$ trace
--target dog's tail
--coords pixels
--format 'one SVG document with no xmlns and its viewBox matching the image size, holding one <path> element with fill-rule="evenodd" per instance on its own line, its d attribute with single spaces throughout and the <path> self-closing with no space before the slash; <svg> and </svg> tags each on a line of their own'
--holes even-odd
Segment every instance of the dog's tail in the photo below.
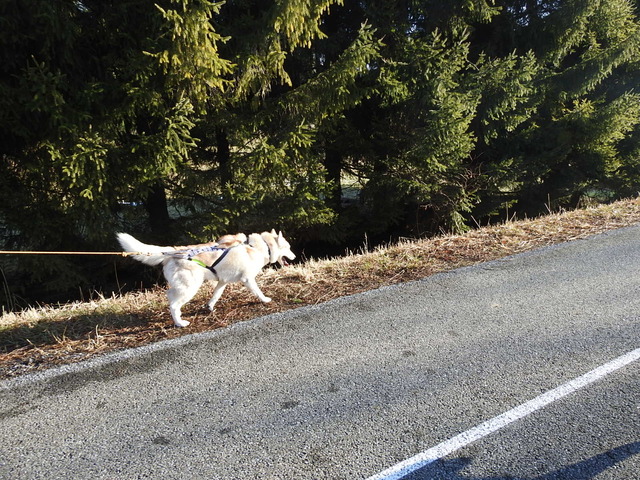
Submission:
<svg viewBox="0 0 640 480">
<path fill-rule="evenodd" d="M 160 265 L 167 257 L 164 253 L 176 251 L 174 247 L 164 247 L 145 244 L 139 241 L 129 234 L 123 233 L 117 233 L 117 239 L 125 252 L 135 252 L 140 254 L 131 255 L 132 258 L 148 265 Z"/>
</svg>

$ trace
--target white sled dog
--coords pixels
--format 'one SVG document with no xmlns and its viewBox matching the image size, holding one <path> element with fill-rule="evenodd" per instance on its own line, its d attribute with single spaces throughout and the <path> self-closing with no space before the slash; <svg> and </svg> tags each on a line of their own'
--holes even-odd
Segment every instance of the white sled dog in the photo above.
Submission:
<svg viewBox="0 0 640 480">
<path fill-rule="evenodd" d="M 228 283 L 241 282 L 263 302 L 268 303 L 271 299 L 265 296 L 256 283 L 255 276 L 268 264 L 279 263 L 283 266 L 287 264 L 286 259 L 292 260 L 296 258 L 282 233 L 271 232 L 255 233 L 247 237 L 243 234 L 222 236 L 217 242 L 190 246 L 175 247 L 148 245 L 125 233 L 117 233 L 118 240 L 125 252 L 137 252 L 131 257 L 148 265 L 163 265 L 163 273 L 170 287 L 167 292 L 172 318 L 177 327 L 186 327 L 191 323 L 181 318 L 181 307 L 192 299 L 205 280 L 218 281 L 208 305 L 212 311 Z"/>
</svg>

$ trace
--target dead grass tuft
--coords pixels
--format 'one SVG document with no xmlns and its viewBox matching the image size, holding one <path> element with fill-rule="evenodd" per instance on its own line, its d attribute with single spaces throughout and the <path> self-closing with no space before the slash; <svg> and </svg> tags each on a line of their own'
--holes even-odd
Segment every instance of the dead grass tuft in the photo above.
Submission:
<svg viewBox="0 0 640 480">
<path fill-rule="evenodd" d="M 530 220 L 508 222 L 480 228 L 463 235 L 451 235 L 422 240 L 406 240 L 368 252 L 322 261 L 312 261 L 278 270 L 268 268 L 258 279 L 266 294 L 275 300 L 269 304 L 262 304 L 240 285 L 230 285 L 213 313 L 204 307 L 213 290 L 213 285 L 206 284 L 195 299 L 183 308 L 184 317 L 193 323 L 186 329 L 173 328 L 163 287 L 122 296 L 60 306 L 31 309 L 18 313 L 3 314 L 0 318 L 0 378 L 7 378 L 66 363 L 77 362 L 102 353 L 129 348 L 183 335 L 226 327 L 232 323 L 302 306 L 320 303 L 331 299 L 397 283 L 423 278 L 432 274 L 499 258 L 544 246 L 578 239 L 640 222 L 640 201 L 634 199 L 575 211 L 553 214 Z"/>
</svg>

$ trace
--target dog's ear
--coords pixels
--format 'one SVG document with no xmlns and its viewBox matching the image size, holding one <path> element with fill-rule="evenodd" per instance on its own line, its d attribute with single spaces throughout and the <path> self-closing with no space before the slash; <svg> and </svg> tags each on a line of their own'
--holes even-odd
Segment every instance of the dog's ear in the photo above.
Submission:
<svg viewBox="0 0 640 480">
<path fill-rule="evenodd" d="M 278 244 L 274 235 L 268 232 L 263 232 L 262 237 L 263 241 L 267 244 L 270 252 L 270 257 L 269 259 L 270 263 L 276 263 L 279 258 L 279 252 L 280 250 Z"/>
<path fill-rule="evenodd" d="M 274 236 L 277 236 L 277 234 L 274 228 L 273 227 L 270 233 Z"/>
</svg>

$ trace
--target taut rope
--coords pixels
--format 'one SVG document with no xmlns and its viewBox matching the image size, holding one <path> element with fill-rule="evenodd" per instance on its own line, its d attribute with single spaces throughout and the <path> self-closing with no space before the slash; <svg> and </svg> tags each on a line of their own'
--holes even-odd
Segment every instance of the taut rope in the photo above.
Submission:
<svg viewBox="0 0 640 480">
<path fill-rule="evenodd" d="M 135 255 L 143 255 L 147 256 L 158 255 L 158 253 L 138 252 L 122 252 L 124 251 L 116 252 L 80 252 L 58 251 L 10 251 L 0 250 L 0 254 L 15 255 L 117 255 L 125 257 Z"/>
</svg>

